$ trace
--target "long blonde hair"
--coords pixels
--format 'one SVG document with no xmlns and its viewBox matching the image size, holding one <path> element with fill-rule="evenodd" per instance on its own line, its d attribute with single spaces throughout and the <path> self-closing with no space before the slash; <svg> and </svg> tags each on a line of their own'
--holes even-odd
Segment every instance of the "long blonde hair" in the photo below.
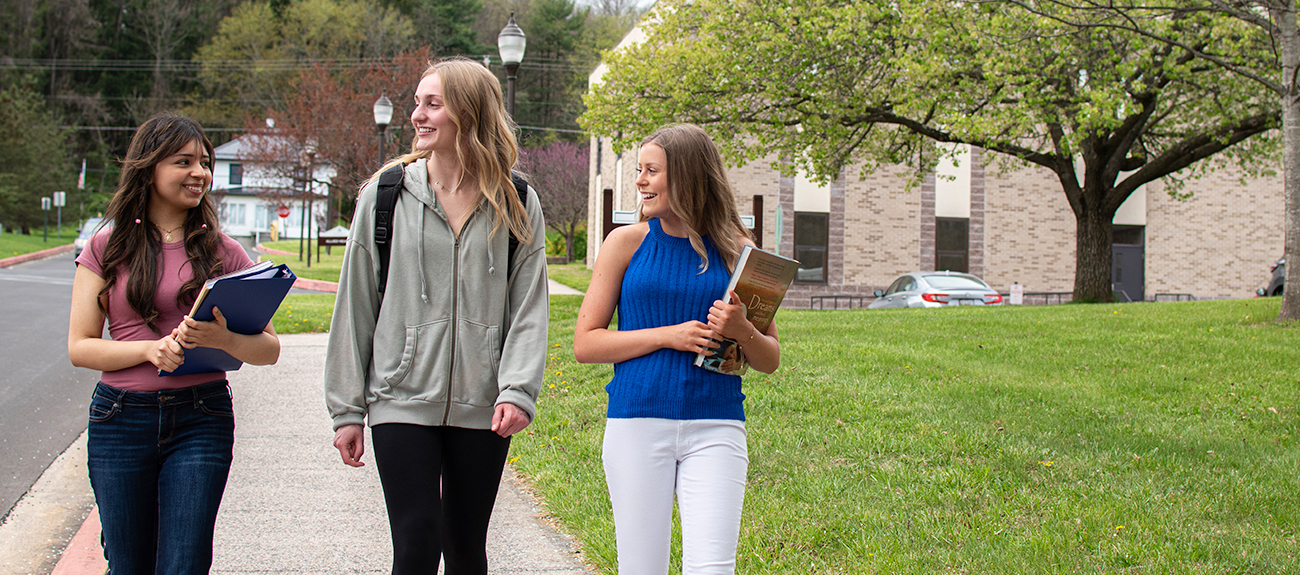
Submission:
<svg viewBox="0 0 1300 575">
<path fill-rule="evenodd" d="M 740 237 L 750 237 L 740 219 L 733 190 L 729 183 L 721 156 L 711 137 L 701 127 L 691 124 L 673 124 L 661 128 L 640 142 L 642 146 L 653 143 L 664 149 L 667 163 L 665 170 L 669 187 L 668 202 L 671 210 L 685 224 L 689 241 L 701 259 L 700 273 L 708 269 L 707 251 L 701 237 L 708 236 L 729 272 L 733 270 L 742 248 Z M 641 222 L 650 219 L 640 213 Z"/>
<path fill-rule="evenodd" d="M 492 208 L 495 218 L 491 233 L 495 234 L 503 222 L 521 243 L 530 243 L 533 237 L 531 221 L 514 187 L 510 173 L 518 158 L 518 147 L 513 120 L 505 111 L 502 93 L 498 80 L 480 63 L 461 57 L 452 57 L 432 63 L 420 76 L 420 80 L 434 74 L 438 74 L 443 92 L 443 101 L 449 116 L 458 129 L 456 152 L 463 171 L 477 184 L 478 190 Z M 410 152 L 388 163 L 370 178 L 375 181 L 383 171 L 394 165 L 407 165 L 417 160 L 430 158 L 433 152 L 417 150 L 413 138 Z"/>
</svg>

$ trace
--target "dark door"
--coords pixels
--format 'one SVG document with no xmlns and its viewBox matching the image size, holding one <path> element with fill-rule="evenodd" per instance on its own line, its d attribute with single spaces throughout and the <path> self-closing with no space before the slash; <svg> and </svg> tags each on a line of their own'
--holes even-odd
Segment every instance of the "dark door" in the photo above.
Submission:
<svg viewBox="0 0 1300 575">
<path fill-rule="evenodd" d="M 1113 268 L 1112 272 L 1113 288 L 1119 301 L 1139 301 L 1144 301 L 1144 247 L 1140 245 L 1113 245 Z"/>
</svg>

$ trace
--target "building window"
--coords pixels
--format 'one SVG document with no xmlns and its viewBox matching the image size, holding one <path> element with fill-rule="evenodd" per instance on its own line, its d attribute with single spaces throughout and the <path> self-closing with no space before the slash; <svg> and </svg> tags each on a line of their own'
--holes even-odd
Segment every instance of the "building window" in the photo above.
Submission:
<svg viewBox="0 0 1300 575">
<path fill-rule="evenodd" d="M 241 186 L 242 184 L 243 169 L 242 164 L 230 164 L 229 171 L 229 186 Z"/>
<path fill-rule="evenodd" d="M 827 283 L 827 258 L 829 239 L 829 214 L 821 212 L 796 212 L 794 232 L 794 258 L 801 263 L 795 281 L 805 283 Z"/>
<path fill-rule="evenodd" d="M 936 255 L 935 270 L 969 273 L 969 218 L 936 218 Z"/>
</svg>

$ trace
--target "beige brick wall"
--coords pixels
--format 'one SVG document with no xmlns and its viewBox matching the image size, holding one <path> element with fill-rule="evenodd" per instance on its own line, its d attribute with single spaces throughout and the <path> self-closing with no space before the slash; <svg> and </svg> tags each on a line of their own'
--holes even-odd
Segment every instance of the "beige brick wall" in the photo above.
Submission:
<svg viewBox="0 0 1300 575">
<path fill-rule="evenodd" d="M 1190 293 L 1199 298 L 1241 298 L 1253 296 L 1255 289 L 1266 286 L 1270 276 L 1268 267 L 1283 254 L 1284 207 L 1285 201 L 1281 177 L 1247 180 L 1243 187 L 1238 170 L 1226 169 L 1188 183 L 1187 190 L 1195 193 L 1189 200 L 1181 201 L 1171 198 L 1161 182 L 1148 186 L 1147 199 L 1146 279 L 1148 298 L 1157 293 Z"/>
<path fill-rule="evenodd" d="M 911 173 L 902 167 L 881 168 L 864 179 L 860 178 L 858 167 L 849 168 L 846 180 L 844 239 L 844 284 L 869 286 L 873 289 L 886 287 L 901 274 L 918 270 L 920 253 L 920 214 L 921 206 L 919 185 L 906 186 Z"/>
<path fill-rule="evenodd" d="M 1169 198 L 1161 181 L 1146 186 L 1147 215 L 1145 261 L 1146 294 L 1149 299 L 1158 293 L 1189 293 L 1199 298 L 1249 297 L 1269 280 L 1268 266 L 1283 254 L 1283 195 L 1281 177 L 1248 180 L 1243 187 L 1237 170 L 1225 169 L 1187 184 L 1194 197 L 1183 202 Z M 995 166 L 987 167 L 985 177 L 984 279 L 1004 293 L 1014 281 L 1022 284 L 1026 291 L 1067 292 L 1073 289 L 1075 258 L 1075 220 L 1056 176 L 1043 168 L 1025 168 L 1002 172 Z M 911 173 L 904 167 L 884 168 L 862 180 L 856 167 L 846 170 L 843 228 L 832 227 L 832 249 L 842 240 L 842 250 L 831 249 L 832 286 L 795 286 L 804 308 L 809 294 L 870 294 L 870 290 L 885 287 L 900 274 L 920 269 L 921 202 L 920 185 L 906 186 Z M 764 196 L 763 245 L 770 250 L 776 247 L 775 212 L 780 203 L 781 177 L 771 166 L 771 157 L 728 170 L 742 216 L 751 214 L 754 194 Z M 602 198 L 593 178 L 589 217 L 590 266 L 599 247 Z M 635 209 L 635 149 L 624 153 L 623 209 Z M 604 139 L 603 187 L 616 188 L 615 156 Z M 793 213 L 785 213 L 786 243 L 792 240 Z M 841 266 L 843 282 L 836 282 L 835 266 Z"/>
<path fill-rule="evenodd" d="M 1002 173 L 997 166 L 987 166 L 985 177 L 985 205 L 984 280 L 994 288 L 1005 293 L 1014 282 L 1019 282 L 1027 292 L 1049 292 L 1072 291 L 1075 265 L 1075 219 L 1056 175 L 1045 169 L 1028 168 Z"/>
</svg>

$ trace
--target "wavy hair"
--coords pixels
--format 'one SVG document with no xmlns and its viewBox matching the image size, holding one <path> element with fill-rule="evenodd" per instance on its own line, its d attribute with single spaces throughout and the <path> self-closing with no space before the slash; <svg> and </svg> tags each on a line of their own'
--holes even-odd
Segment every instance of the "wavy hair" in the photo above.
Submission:
<svg viewBox="0 0 1300 575">
<path fill-rule="evenodd" d="M 162 236 L 156 225 L 147 225 L 156 165 L 196 141 L 206 150 L 210 161 L 214 154 L 213 147 L 196 120 L 165 111 L 149 118 L 136 131 L 128 147 L 117 189 L 107 208 L 106 218 L 114 224 L 104 252 L 102 265 L 106 282 L 99 294 L 99 308 L 107 314 L 105 301 L 111 291 L 117 287 L 120 271 L 125 271 L 125 293 L 128 304 L 141 316 L 152 331 L 160 333 L 154 323 L 160 314 L 154 302 L 160 279 Z M 177 307 L 186 307 L 192 304 L 205 281 L 223 273 L 222 244 L 216 209 L 206 192 L 197 207 L 189 209 L 184 224 L 184 247 L 194 276 L 182 285 L 176 297 Z"/>
<path fill-rule="evenodd" d="M 701 127 L 691 124 L 673 124 L 661 128 L 642 140 L 641 146 L 653 143 L 664 149 L 666 160 L 665 173 L 669 187 L 668 202 L 670 209 L 686 226 L 689 241 L 701 259 L 700 274 L 708 269 L 708 255 L 701 236 L 709 237 L 729 272 L 733 270 L 742 248 L 741 237 L 751 237 L 740 219 L 733 190 L 727 177 L 725 165 L 713 140 Z M 638 208 L 639 220 L 649 220 Z"/>
<path fill-rule="evenodd" d="M 420 76 L 420 80 L 434 74 L 438 74 L 443 92 L 443 101 L 449 116 L 458 129 L 456 152 L 462 168 L 477 183 L 479 191 L 491 207 L 495 216 L 492 235 L 505 223 L 513 236 L 523 243 L 532 242 L 533 230 L 526 209 L 515 190 L 510 174 L 518 159 L 518 146 L 513 119 L 506 113 L 501 88 L 497 78 L 480 63 L 461 57 L 452 57 L 432 63 Z M 416 136 L 412 141 L 411 151 L 386 164 L 370 178 L 375 181 L 385 169 L 398 164 L 407 165 L 417 160 L 430 158 L 432 152 L 415 149 Z"/>
</svg>

